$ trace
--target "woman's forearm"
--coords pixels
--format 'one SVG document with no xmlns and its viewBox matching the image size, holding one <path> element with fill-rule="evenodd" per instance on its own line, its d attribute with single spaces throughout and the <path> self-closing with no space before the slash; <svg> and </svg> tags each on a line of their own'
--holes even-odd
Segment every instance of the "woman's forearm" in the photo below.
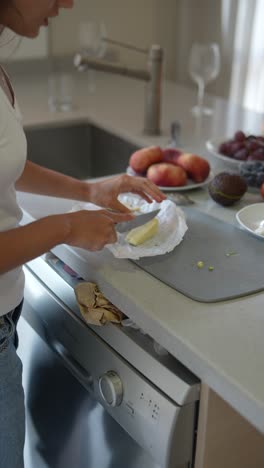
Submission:
<svg viewBox="0 0 264 468">
<path fill-rule="evenodd" d="M 23 173 L 16 183 L 16 189 L 20 191 L 65 198 L 85 201 L 89 201 L 89 184 L 87 183 L 41 166 L 30 161 L 27 161 Z"/>
<path fill-rule="evenodd" d="M 48 251 L 57 245 L 64 243 L 67 239 L 70 232 L 70 226 L 69 217 L 63 214 L 46 217 L 24 226 L 13 229 L 8 231 L 0 232 L 0 275 L 15 268 L 39 256 Z"/>
</svg>

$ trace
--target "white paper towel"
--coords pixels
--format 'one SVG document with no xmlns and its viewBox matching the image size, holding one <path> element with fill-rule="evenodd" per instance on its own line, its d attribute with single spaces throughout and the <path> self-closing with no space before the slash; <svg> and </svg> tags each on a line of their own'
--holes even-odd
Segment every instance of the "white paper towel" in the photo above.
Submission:
<svg viewBox="0 0 264 468">
<path fill-rule="evenodd" d="M 160 210 L 157 216 L 159 223 L 157 234 L 152 238 L 138 246 L 131 245 L 125 240 L 127 233 L 118 233 L 118 242 L 106 246 L 116 258 L 125 258 L 137 260 L 142 257 L 161 255 L 171 251 L 181 242 L 187 229 L 188 229 L 183 211 L 170 200 L 165 200 L 160 203 L 154 202 L 148 203 L 137 195 L 127 193 L 119 196 L 120 202 L 132 209 L 138 208 L 138 211 L 135 211 L 135 215 L 150 212 L 160 208 Z M 72 212 L 83 209 L 91 210 L 102 209 L 90 203 L 79 203 L 73 206 Z"/>
</svg>

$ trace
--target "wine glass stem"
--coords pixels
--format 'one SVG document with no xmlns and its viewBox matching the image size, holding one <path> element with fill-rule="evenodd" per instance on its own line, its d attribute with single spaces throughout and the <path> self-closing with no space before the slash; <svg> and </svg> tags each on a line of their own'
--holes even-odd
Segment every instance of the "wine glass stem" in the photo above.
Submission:
<svg viewBox="0 0 264 468">
<path fill-rule="evenodd" d="M 198 100 L 197 104 L 198 108 L 202 109 L 204 100 L 205 84 L 203 80 L 199 80 L 198 85 Z"/>
</svg>

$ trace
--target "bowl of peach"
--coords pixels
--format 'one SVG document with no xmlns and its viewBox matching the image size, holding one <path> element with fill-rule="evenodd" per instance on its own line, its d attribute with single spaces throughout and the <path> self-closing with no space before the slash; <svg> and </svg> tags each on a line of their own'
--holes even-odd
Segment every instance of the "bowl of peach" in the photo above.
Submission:
<svg viewBox="0 0 264 468">
<path fill-rule="evenodd" d="M 210 171 L 210 163 L 204 158 L 192 153 L 188 153 L 175 148 L 167 148 L 163 149 L 157 146 L 153 146 L 145 148 L 139 149 L 131 155 L 127 172 L 130 175 L 146 177 L 158 186 L 164 191 L 174 191 L 187 190 L 204 186 L 211 180 L 212 175 Z"/>
</svg>

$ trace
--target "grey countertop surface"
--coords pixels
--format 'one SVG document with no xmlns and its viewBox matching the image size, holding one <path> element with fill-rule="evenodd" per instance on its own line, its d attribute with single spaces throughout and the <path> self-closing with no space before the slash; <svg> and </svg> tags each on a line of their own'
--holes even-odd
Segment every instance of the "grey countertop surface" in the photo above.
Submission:
<svg viewBox="0 0 264 468">
<path fill-rule="evenodd" d="M 144 329 L 156 340 L 214 390 L 258 429 L 264 433 L 264 330 L 263 293 L 254 294 L 246 297 L 212 304 L 196 302 L 160 282 L 127 260 L 116 260 L 107 250 L 96 254 L 59 245 L 54 252 L 82 274 L 87 280 L 94 279 L 106 296 Z M 162 124 L 163 131 L 161 137 L 149 137 L 142 134 L 144 95 L 144 85 L 134 80 L 98 74 L 95 93 L 89 95 L 85 75 L 76 76 L 76 107 L 72 112 L 50 113 L 47 104 L 47 76 L 15 78 L 16 90 L 23 113 L 25 126 L 59 125 L 84 120 L 91 121 L 133 142 L 143 145 L 157 144 L 163 146 L 167 145 L 170 139 L 170 125 L 173 120 L 179 120 L 182 128 L 180 146 L 208 157 L 214 171 L 222 170 L 221 164 L 211 158 L 205 147 L 206 139 L 232 135 L 237 128 L 258 134 L 264 125 L 260 114 L 243 110 L 220 99 L 207 96 L 207 100 L 214 108 L 214 116 L 196 119 L 191 116 L 190 109 L 195 101 L 196 92 L 172 83 L 165 83 L 163 89 Z M 187 193 L 195 200 L 197 209 L 234 224 L 236 211 L 246 204 L 261 201 L 260 195 L 249 194 L 237 205 L 227 210 L 208 199 L 206 188 Z M 19 198 L 23 208 L 30 213 L 32 208 L 45 204 L 47 198 L 19 193 Z"/>
</svg>

